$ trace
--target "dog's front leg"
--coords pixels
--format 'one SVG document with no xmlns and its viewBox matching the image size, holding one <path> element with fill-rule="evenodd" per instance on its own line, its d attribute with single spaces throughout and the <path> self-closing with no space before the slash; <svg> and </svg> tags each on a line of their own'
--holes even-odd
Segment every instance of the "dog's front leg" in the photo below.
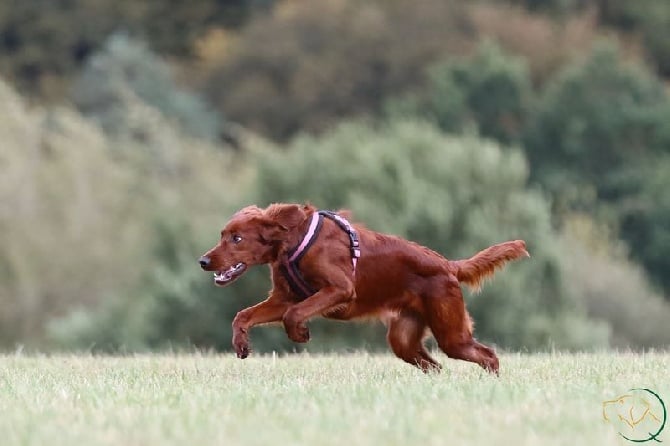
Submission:
<svg viewBox="0 0 670 446">
<path fill-rule="evenodd" d="M 262 324 L 282 321 L 282 318 L 291 303 L 275 298 L 271 297 L 258 304 L 238 312 L 232 323 L 233 334 L 232 343 L 238 358 L 245 359 L 249 353 L 249 348 L 248 331 L 251 327 Z"/>
<path fill-rule="evenodd" d="M 283 321 L 286 332 L 289 338 L 295 342 L 303 343 L 309 341 L 309 331 L 304 322 L 315 316 L 321 315 L 329 309 L 349 302 L 354 299 L 354 294 L 353 287 L 330 286 L 323 288 L 316 293 L 305 300 L 288 308 L 283 316 Z"/>
</svg>

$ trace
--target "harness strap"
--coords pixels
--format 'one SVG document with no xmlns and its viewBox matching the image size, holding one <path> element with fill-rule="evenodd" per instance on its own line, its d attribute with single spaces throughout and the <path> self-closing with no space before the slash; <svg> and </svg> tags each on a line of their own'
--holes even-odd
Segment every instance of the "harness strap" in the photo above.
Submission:
<svg viewBox="0 0 670 446">
<path fill-rule="evenodd" d="M 309 297 L 319 291 L 312 288 L 306 281 L 300 272 L 298 267 L 298 263 L 316 239 L 321 229 L 324 217 L 331 219 L 348 235 L 350 242 L 350 248 L 352 259 L 353 271 L 355 275 L 358 260 L 361 254 L 360 247 L 360 243 L 357 232 L 349 222 L 341 216 L 331 211 L 321 211 L 313 213 L 308 230 L 300 244 L 296 248 L 289 252 L 287 258 L 280 266 L 280 272 L 283 274 L 292 290 L 304 299 Z"/>
<path fill-rule="evenodd" d="M 355 273 L 357 262 L 360 257 L 360 242 L 357 233 L 349 221 L 337 214 L 331 211 L 320 211 L 319 214 L 329 218 L 337 223 L 348 235 L 350 239 L 350 247 L 354 272 Z"/>
<path fill-rule="evenodd" d="M 290 262 L 294 262 L 298 260 L 306 252 L 308 248 L 314 240 L 320 229 L 323 220 L 323 216 L 319 212 L 314 212 L 307 232 L 301 243 L 300 243 L 288 260 Z"/>
</svg>

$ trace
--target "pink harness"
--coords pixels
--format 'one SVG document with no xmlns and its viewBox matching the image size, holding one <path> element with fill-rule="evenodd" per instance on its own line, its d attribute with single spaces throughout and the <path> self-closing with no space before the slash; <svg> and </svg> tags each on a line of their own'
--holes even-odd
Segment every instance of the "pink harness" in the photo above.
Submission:
<svg viewBox="0 0 670 446">
<path fill-rule="evenodd" d="M 322 226 L 324 217 L 333 220 L 349 236 L 353 270 L 355 275 L 358 260 L 360 257 L 360 245 L 358 236 L 354 228 L 346 219 L 335 213 L 330 211 L 320 211 L 313 213 L 308 230 L 300 244 L 289 253 L 286 260 L 281 265 L 280 270 L 287 280 L 292 290 L 304 299 L 314 294 L 318 291 L 309 285 L 299 271 L 298 264 L 301 259 L 316 239 Z"/>
</svg>

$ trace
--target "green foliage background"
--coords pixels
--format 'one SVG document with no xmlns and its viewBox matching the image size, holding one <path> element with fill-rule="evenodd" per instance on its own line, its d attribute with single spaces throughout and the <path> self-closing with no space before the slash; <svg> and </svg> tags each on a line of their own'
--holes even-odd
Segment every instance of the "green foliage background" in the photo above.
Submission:
<svg viewBox="0 0 670 446">
<path fill-rule="evenodd" d="M 342 0 L 253 2 L 202 2 L 190 9 L 186 3 L 88 2 L 40 8 L 31 0 L 14 9 L 0 6 L 0 195 L 0 346 L 125 351 L 199 347 L 227 350 L 230 342 L 230 322 L 237 311 L 264 298 L 270 285 L 265 267 L 255 268 L 233 286 L 219 290 L 194 260 L 215 242 L 219 229 L 235 210 L 250 203 L 309 201 L 322 208 L 349 208 L 367 227 L 416 240 L 452 258 L 468 257 L 492 243 L 523 237 L 533 257 L 509 266 L 478 294 L 465 293 L 480 339 L 512 350 L 667 347 L 670 343 L 666 322 L 670 316 L 670 197 L 670 106 L 661 29 L 670 7 L 650 0 L 637 9 L 618 1 L 601 2 L 589 10 L 580 2 L 427 1 L 422 3 Z M 303 347 L 291 343 L 280 328 L 257 329 L 251 334 L 256 351 L 382 348 L 383 326 L 313 321 L 313 341 Z"/>
</svg>

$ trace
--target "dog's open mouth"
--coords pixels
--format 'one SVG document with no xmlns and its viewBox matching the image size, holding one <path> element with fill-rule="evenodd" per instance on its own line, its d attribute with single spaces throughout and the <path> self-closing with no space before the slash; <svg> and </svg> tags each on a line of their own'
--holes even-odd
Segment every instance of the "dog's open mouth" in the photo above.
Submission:
<svg viewBox="0 0 670 446">
<path fill-rule="evenodd" d="M 214 281 L 217 286 L 224 286 L 230 283 L 242 275 L 246 269 L 246 264 L 240 262 L 226 270 L 214 272 Z"/>
</svg>

